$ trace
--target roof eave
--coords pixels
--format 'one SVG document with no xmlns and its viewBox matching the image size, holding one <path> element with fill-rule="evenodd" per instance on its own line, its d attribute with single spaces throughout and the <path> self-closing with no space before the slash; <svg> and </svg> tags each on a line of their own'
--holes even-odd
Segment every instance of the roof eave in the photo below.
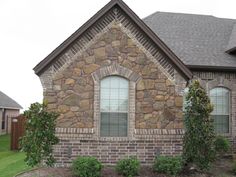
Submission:
<svg viewBox="0 0 236 177">
<path fill-rule="evenodd" d="M 0 106 L 0 109 L 8 109 L 17 110 L 24 109 L 21 107 L 11 107 L 5 106 L 7 107 L 3 106 Z"/>
<path fill-rule="evenodd" d="M 232 48 L 225 51 L 226 53 L 230 54 L 236 52 L 236 46 Z"/>
<path fill-rule="evenodd" d="M 193 65 L 187 65 L 188 68 L 192 71 L 202 71 L 217 72 L 236 72 L 236 67 L 222 66 L 209 66 Z"/>
</svg>

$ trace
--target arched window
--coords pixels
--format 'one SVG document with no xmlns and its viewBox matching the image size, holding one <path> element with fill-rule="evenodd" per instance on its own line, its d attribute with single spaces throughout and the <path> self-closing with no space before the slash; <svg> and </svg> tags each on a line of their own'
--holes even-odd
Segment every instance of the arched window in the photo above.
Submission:
<svg viewBox="0 0 236 177">
<path fill-rule="evenodd" d="M 214 109 L 212 113 L 211 113 L 214 119 L 214 125 L 216 134 L 217 133 L 229 133 L 229 126 L 230 108 L 230 93 L 228 89 L 221 87 L 217 87 L 211 90 L 210 91 L 210 95 L 211 101 L 213 104 L 214 105 Z"/>
<path fill-rule="evenodd" d="M 128 80 L 118 76 L 110 76 L 101 80 L 100 101 L 100 111 L 101 115 L 100 128 L 100 135 L 103 137 L 126 137 L 128 133 L 128 109 L 129 87 L 129 82 Z"/>
</svg>

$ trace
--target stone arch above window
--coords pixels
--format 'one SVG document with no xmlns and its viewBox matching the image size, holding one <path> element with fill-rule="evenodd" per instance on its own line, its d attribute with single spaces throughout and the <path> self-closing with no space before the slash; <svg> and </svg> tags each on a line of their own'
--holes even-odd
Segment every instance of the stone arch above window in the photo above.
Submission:
<svg viewBox="0 0 236 177">
<path fill-rule="evenodd" d="M 93 73 L 92 72 L 92 76 L 94 81 L 94 134 L 97 138 L 101 139 L 106 138 L 112 138 L 113 140 L 120 139 L 133 139 L 135 127 L 135 90 L 136 84 L 141 78 L 138 74 L 126 68 L 121 66 L 116 63 L 112 64 L 112 65 L 101 68 Z M 101 99 L 100 95 L 101 89 L 101 81 L 105 78 L 110 76 L 115 76 L 119 77 L 124 78 L 128 81 L 128 109 L 127 114 L 128 112 L 127 125 L 127 136 L 123 137 L 118 137 L 120 136 L 114 137 L 102 137 L 101 134 L 101 108 Z"/>
<path fill-rule="evenodd" d="M 214 88 L 217 87 L 224 87 L 230 89 L 228 90 L 233 90 L 233 86 L 232 82 L 227 79 L 226 79 L 222 77 L 219 77 L 215 79 L 208 82 L 208 91 L 209 91 Z"/>
<path fill-rule="evenodd" d="M 113 64 L 109 66 L 103 67 L 93 73 L 92 74 L 92 75 L 94 82 L 100 82 L 101 79 L 107 76 L 114 75 L 122 76 L 130 81 L 135 82 L 135 83 L 139 81 L 141 77 L 138 74 L 127 68 L 123 67 L 116 63 L 113 63 Z"/>
</svg>

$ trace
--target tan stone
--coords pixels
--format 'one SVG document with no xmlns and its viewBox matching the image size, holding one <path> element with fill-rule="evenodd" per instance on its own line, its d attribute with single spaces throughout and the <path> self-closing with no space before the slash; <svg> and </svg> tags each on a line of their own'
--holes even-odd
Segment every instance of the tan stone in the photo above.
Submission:
<svg viewBox="0 0 236 177">
<path fill-rule="evenodd" d="M 170 86 L 174 85 L 173 81 L 172 81 L 168 79 L 166 81 L 166 86 Z"/>
<path fill-rule="evenodd" d="M 73 75 L 77 76 L 81 76 L 81 69 L 77 68 L 74 68 L 73 73 Z"/>
<path fill-rule="evenodd" d="M 129 38 L 128 41 L 128 46 L 130 46 L 128 47 L 133 46 L 133 42 L 132 39 Z"/>
<path fill-rule="evenodd" d="M 166 102 L 167 106 L 169 107 L 174 106 L 174 100 L 170 99 L 169 98 Z"/>
<path fill-rule="evenodd" d="M 144 114 L 144 120 L 147 120 L 152 118 L 152 114 Z"/>
<path fill-rule="evenodd" d="M 183 97 L 176 97 L 175 100 L 175 106 L 180 107 L 184 106 L 183 105 Z"/>
<path fill-rule="evenodd" d="M 65 105 L 59 105 L 58 107 L 58 111 L 62 113 L 67 113 L 65 112 L 69 111 L 69 107 Z"/>
<path fill-rule="evenodd" d="M 144 90 L 145 88 L 144 83 L 141 79 L 137 84 L 137 90 Z"/>
<path fill-rule="evenodd" d="M 171 122 L 168 123 L 165 128 L 168 129 L 173 129 L 174 128 L 174 124 L 172 120 Z"/>
<path fill-rule="evenodd" d="M 68 85 L 74 85 L 75 81 L 74 79 L 68 78 L 67 80 L 66 78 L 65 84 Z"/>
<path fill-rule="evenodd" d="M 79 107 L 77 106 L 73 106 L 69 109 L 73 112 L 75 112 L 79 110 Z"/>
<path fill-rule="evenodd" d="M 93 72 L 98 68 L 101 67 L 99 65 L 95 64 L 91 64 L 89 65 L 85 65 L 83 69 L 83 70 L 85 74 L 89 74 Z"/>
<path fill-rule="evenodd" d="M 154 98 L 158 101 L 164 101 L 165 99 L 166 98 L 162 95 L 158 95 Z"/>
<path fill-rule="evenodd" d="M 155 86 L 156 89 L 162 91 L 166 91 L 167 90 L 166 85 L 165 83 L 156 83 Z"/>
<path fill-rule="evenodd" d="M 138 126 L 141 130 L 142 129 L 146 128 L 146 123 L 144 122 L 142 122 L 138 124 Z"/>
<path fill-rule="evenodd" d="M 56 109 L 56 104 L 48 104 L 47 107 L 48 110 L 51 110 Z"/>
<path fill-rule="evenodd" d="M 144 98 L 144 92 L 142 91 L 138 91 L 137 93 L 137 97 L 138 99 L 141 98 L 141 99 Z"/>
<path fill-rule="evenodd" d="M 145 89 L 154 89 L 155 83 L 155 81 L 150 79 L 146 80 L 144 80 Z"/>
<path fill-rule="evenodd" d="M 145 75 L 150 75 L 151 71 L 152 70 L 148 67 L 150 66 L 145 66 L 142 71 L 142 74 Z"/>
<path fill-rule="evenodd" d="M 120 45 L 120 41 L 118 40 L 114 41 L 112 41 L 112 46 L 116 47 Z"/>
<path fill-rule="evenodd" d="M 132 68 L 132 65 L 128 60 L 124 60 L 122 63 L 123 66 L 127 68 Z"/>
<path fill-rule="evenodd" d="M 45 102 L 50 103 L 55 103 L 57 100 L 55 96 L 46 96 L 44 99 Z"/>
<path fill-rule="evenodd" d="M 136 60 L 136 57 L 128 56 L 128 58 L 127 59 L 133 62 L 134 61 Z"/>
<path fill-rule="evenodd" d="M 83 67 L 85 64 L 85 62 L 83 61 L 81 61 L 77 63 L 77 68 L 83 68 Z"/>
<path fill-rule="evenodd" d="M 161 110 L 164 109 L 165 103 L 166 102 L 162 102 L 158 101 L 159 102 L 155 102 L 153 105 L 153 109 L 159 111 L 157 110 Z"/>
<path fill-rule="evenodd" d="M 94 49 L 94 54 L 96 58 L 105 58 L 106 56 L 106 54 L 105 47 L 102 47 Z"/>
<path fill-rule="evenodd" d="M 176 118 L 181 119 L 183 118 L 183 112 L 181 111 L 176 113 Z"/>
<path fill-rule="evenodd" d="M 59 85 L 54 85 L 53 88 L 54 90 L 59 91 L 61 90 L 61 86 Z"/>
<path fill-rule="evenodd" d="M 71 111 L 69 111 L 63 115 L 65 116 L 63 117 L 67 118 L 71 118 L 75 117 L 75 114 Z M 71 121 L 70 120 L 70 122 L 71 122 Z"/>
<path fill-rule="evenodd" d="M 90 92 L 84 92 L 80 94 L 81 98 L 86 99 L 90 98 L 91 96 Z"/>
<path fill-rule="evenodd" d="M 151 104 L 147 105 L 144 105 L 143 108 L 143 113 L 150 113 L 154 110 L 153 109 Z"/>
<path fill-rule="evenodd" d="M 63 101 L 65 105 L 71 106 L 75 106 L 79 104 L 80 100 L 79 102 L 80 98 L 78 95 L 74 94 L 73 94 L 68 97 Z"/>
<path fill-rule="evenodd" d="M 90 104 L 89 100 L 81 100 L 79 103 L 80 110 L 89 110 L 90 106 Z"/>
<path fill-rule="evenodd" d="M 89 56 L 85 58 L 86 63 L 91 64 L 95 62 L 95 57 L 93 56 Z"/>
</svg>

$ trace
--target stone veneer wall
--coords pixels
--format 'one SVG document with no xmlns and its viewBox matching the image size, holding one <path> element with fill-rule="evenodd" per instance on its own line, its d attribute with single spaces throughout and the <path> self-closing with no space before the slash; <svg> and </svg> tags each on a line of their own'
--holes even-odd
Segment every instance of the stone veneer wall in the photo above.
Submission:
<svg viewBox="0 0 236 177">
<path fill-rule="evenodd" d="M 182 146 L 183 125 L 182 114 L 182 91 L 187 83 L 176 71 L 174 80 L 161 70 L 159 65 L 151 58 L 147 54 L 145 49 L 138 47 L 137 41 L 127 35 L 120 25 L 115 23 L 110 28 L 107 32 L 102 35 L 80 55 L 75 55 L 72 63 L 57 73 L 51 78 L 52 82 L 52 87 L 44 89 L 44 98 L 48 103 L 48 109 L 52 111 L 56 111 L 60 113 L 57 123 L 57 134 L 60 138 L 60 143 L 56 145 L 54 151 L 58 166 L 65 166 L 69 165 L 72 159 L 79 155 L 91 155 L 96 157 L 104 163 L 112 164 L 124 156 L 135 155 L 145 164 L 149 164 L 153 162 L 154 158 L 157 153 L 172 155 L 181 154 Z M 128 137 L 99 137 L 99 123 L 96 122 L 96 114 L 99 120 L 99 94 L 99 83 L 96 79 L 99 75 L 98 71 L 110 67 L 115 67 L 114 71 L 107 70 L 104 76 L 115 75 L 120 75 L 130 80 L 130 95 L 133 101 L 130 104 L 130 110 L 129 119 L 134 121 L 130 122 L 133 124 L 129 129 L 130 133 Z M 132 74 L 138 78 L 132 81 Z M 130 112 L 134 113 L 132 117 Z M 163 57 L 160 52 L 159 56 Z"/>
</svg>

